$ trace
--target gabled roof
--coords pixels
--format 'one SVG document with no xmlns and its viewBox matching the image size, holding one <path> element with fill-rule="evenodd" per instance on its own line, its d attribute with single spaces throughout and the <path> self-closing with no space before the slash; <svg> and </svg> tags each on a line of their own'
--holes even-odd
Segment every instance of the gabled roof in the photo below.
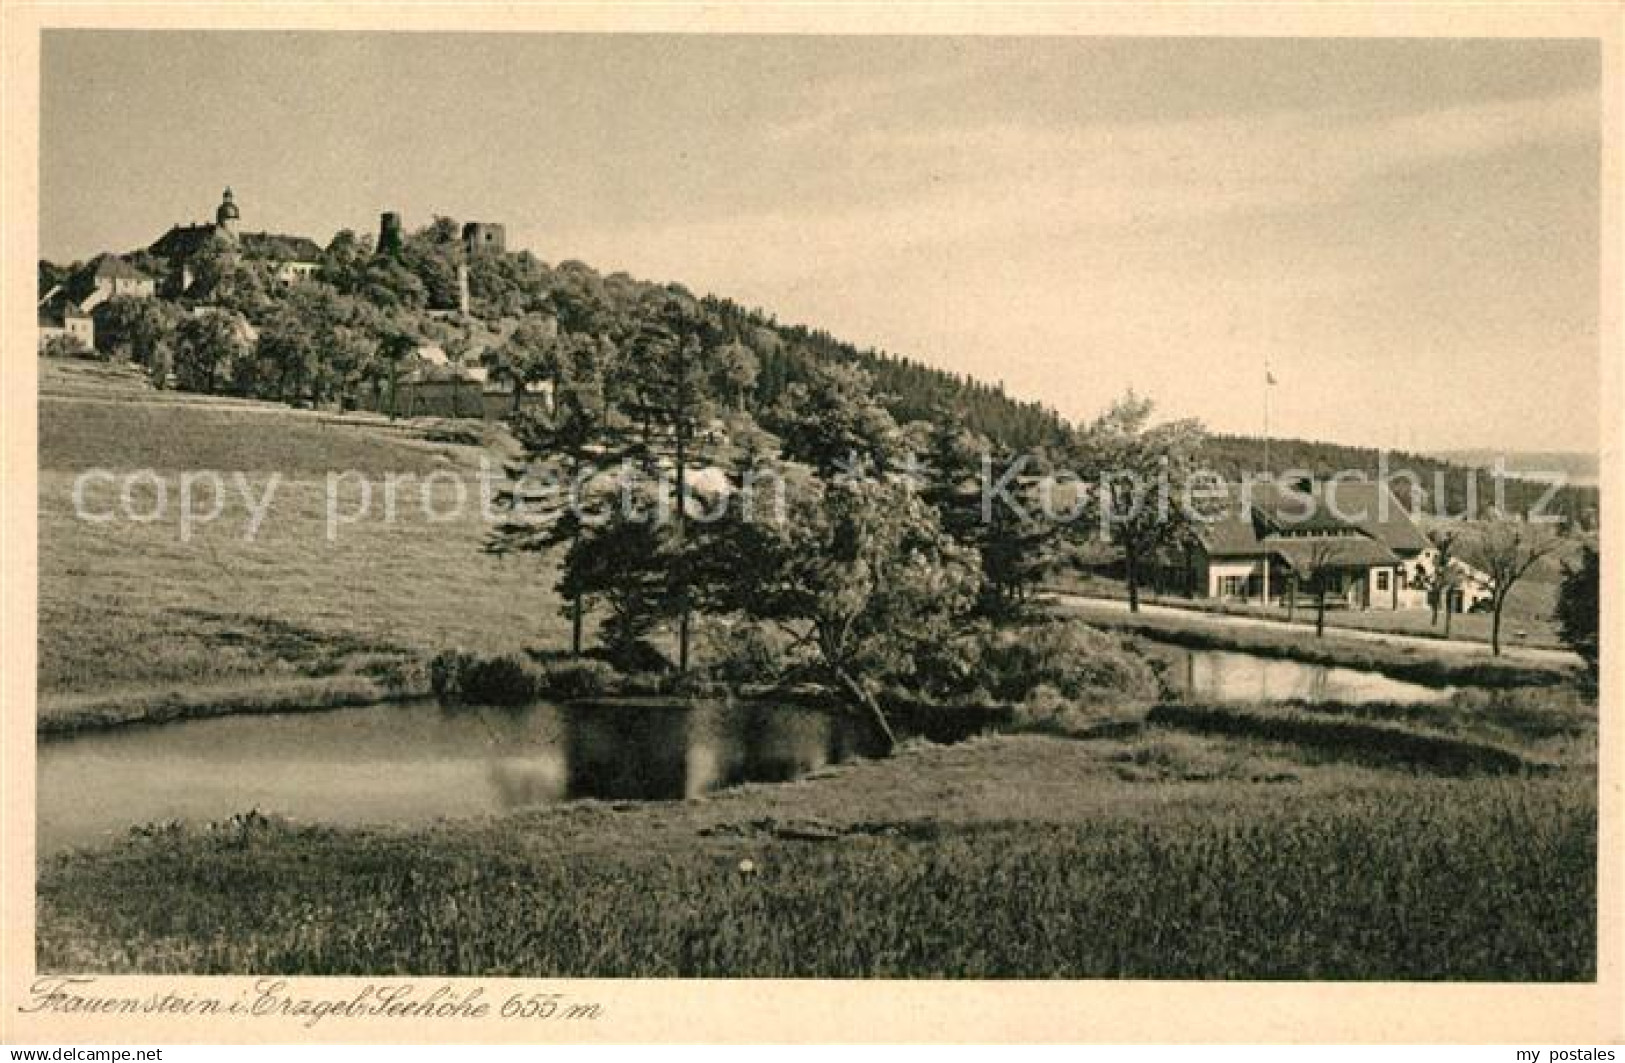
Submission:
<svg viewBox="0 0 1625 1063">
<path fill-rule="evenodd" d="M 1208 553 L 1216 557 L 1239 556 L 1254 556 L 1265 552 L 1251 511 L 1232 497 L 1223 507 L 1209 519 L 1196 521 L 1193 526 L 1197 538 Z"/>
<path fill-rule="evenodd" d="M 1364 567 L 1396 564 L 1400 558 L 1382 542 L 1362 535 L 1297 539 L 1266 539 L 1266 547 L 1297 573 L 1306 574 L 1320 566 Z"/>
<path fill-rule="evenodd" d="M 249 257 L 285 261 L 318 262 L 322 254 L 322 247 L 309 237 L 262 232 L 241 233 L 235 243 Z M 193 225 L 175 225 L 148 248 L 151 253 L 176 263 L 193 257 L 214 240 L 225 238 L 217 226 L 205 223 Z"/>
<path fill-rule="evenodd" d="M 1354 481 L 1327 485 L 1327 489 L 1335 489 L 1335 509 L 1362 530 L 1399 552 L 1418 552 L 1430 548 L 1430 542 L 1412 520 L 1409 514 L 1385 484 L 1368 481 Z"/>
<path fill-rule="evenodd" d="M 315 241 L 302 236 L 257 232 L 240 234 L 239 243 L 243 250 L 250 256 L 277 260 L 316 263 L 321 259 L 322 249 Z"/>
<path fill-rule="evenodd" d="M 143 280 L 153 280 L 149 276 L 124 259 L 113 254 L 105 254 L 95 259 L 92 275 L 97 278 Z"/>
<path fill-rule="evenodd" d="M 76 304 L 83 303 L 98 287 L 100 281 L 113 279 L 136 280 L 153 280 L 149 276 L 118 255 L 104 254 L 88 262 L 70 277 L 61 287 L 63 296 Z"/>
<path fill-rule="evenodd" d="M 1430 544 L 1386 486 L 1365 480 L 1314 484 L 1307 490 L 1279 484 L 1257 484 L 1232 488 L 1226 498 L 1218 502 L 1211 520 L 1195 522 L 1195 534 L 1211 557 L 1255 557 L 1274 553 L 1290 563 L 1311 544 L 1331 540 L 1349 545 L 1339 548 L 1350 556 L 1370 559 L 1349 563 L 1392 564 L 1402 555 L 1424 551 Z"/>
<path fill-rule="evenodd" d="M 169 260 L 173 263 L 193 257 L 206 245 L 218 235 L 218 228 L 211 224 L 175 225 L 151 245 L 148 250 L 153 254 Z"/>
</svg>

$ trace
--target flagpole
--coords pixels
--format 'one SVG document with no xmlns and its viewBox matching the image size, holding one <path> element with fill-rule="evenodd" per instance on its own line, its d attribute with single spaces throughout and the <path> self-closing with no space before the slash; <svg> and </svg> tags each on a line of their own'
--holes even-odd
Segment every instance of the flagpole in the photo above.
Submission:
<svg viewBox="0 0 1625 1063">
<path fill-rule="evenodd" d="M 1263 402 L 1264 424 L 1264 450 L 1266 482 L 1273 484 L 1273 479 L 1270 450 L 1269 400 L 1273 379 L 1269 366 L 1268 357 L 1264 360 Z M 1267 553 L 1262 560 L 1262 604 L 1267 608 L 1270 603 L 1270 577 L 1271 557 Z"/>
<path fill-rule="evenodd" d="M 1271 378 L 1268 360 L 1265 359 L 1265 376 L 1263 392 L 1264 459 L 1266 476 L 1266 481 L 1272 477 L 1272 472 L 1270 450 L 1270 430 L 1269 419 L 1270 405 L 1269 401 Z"/>
</svg>

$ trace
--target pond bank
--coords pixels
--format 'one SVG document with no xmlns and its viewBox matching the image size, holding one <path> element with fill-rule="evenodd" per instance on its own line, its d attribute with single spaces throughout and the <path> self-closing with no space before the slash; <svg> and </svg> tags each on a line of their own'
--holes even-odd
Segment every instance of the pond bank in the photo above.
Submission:
<svg viewBox="0 0 1625 1063">
<path fill-rule="evenodd" d="M 1185 614 L 1166 608 L 1132 613 L 1114 604 L 1070 596 L 1058 596 L 1053 607 L 1057 615 L 1075 618 L 1093 626 L 1194 649 L 1220 650 L 1377 672 L 1389 677 L 1430 686 L 1466 686 L 1500 689 L 1525 686 L 1549 686 L 1577 681 L 1583 673 L 1577 658 L 1575 664 L 1453 652 L 1419 643 L 1398 644 L 1331 632 L 1316 638 L 1312 630 L 1261 623 L 1242 623 L 1196 613 Z"/>
<path fill-rule="evenodd" d="M 40 695 L 36 732 L 40 737 L 61 737 L 142 724 L 159 724 L 222 716 L 314 712 L 408 700 L 429 695 L 427 681 L 354 675 L 261 681 L 149 691 L 137 690 L 104 695 Z"/>
<path fill-rule="evenodd" d="M 138 725 L 173 723 L 227 716 L 317 712 L 411 701 L 437 696 L 424 669 L 402 664 L 375 675 L 349 674 L 120 691 L 93 695 L 40 693 L 35 733 L 40 737 L 59 738 Z M 823 711 L 840 710 L 843 704 L 827 694 L 807 688 L 772 689 L 753 685 L 730 691 L 708 688 L 693 692 L 655 693 L 648 676 L 623 677 L 626 691 L 584 695 L 538 693 L 526 701 L 551 700 L 584 706 L 619 707 L 654 707 L 722 699 L 763 700 Z M 888 716 L 903 732 L 940 740 L 953 740 L 1010 719 L 1009 707 L 965 706 L 930 706 L 909 701 L 888 705 Z"/>
</svg>

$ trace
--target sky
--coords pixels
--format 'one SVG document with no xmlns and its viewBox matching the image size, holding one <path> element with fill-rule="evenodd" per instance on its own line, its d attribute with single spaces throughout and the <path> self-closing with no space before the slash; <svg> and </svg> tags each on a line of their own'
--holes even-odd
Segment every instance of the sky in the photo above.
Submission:
<svg viewBox="0 0 1625 1063">
<path fill-rule="evenodd" d="M 1159 417 L 1198 417 L 1216 432 L 1261 433 L 1268 362 L 1271 434 L 1407 449 L 1595 450 L 1598 438 L 1600 57 L 1595 41 L 1481 40 L 546 35 L 49 31 L 42 52 L 41 255 L 59 261 L 148 245 L 174 223 L 209 219 L 225 185 L 233 187 L 246 228 L 327 238 L 341 227 L 375 233 L 379 211 L 398 210 L 412 228 L 438 215 L 506 223 L 510 247 L 727 296 L 849 339 L 983 379 L 1085 421 L 1129 387 L 1156 400 Z"/>
</svg>

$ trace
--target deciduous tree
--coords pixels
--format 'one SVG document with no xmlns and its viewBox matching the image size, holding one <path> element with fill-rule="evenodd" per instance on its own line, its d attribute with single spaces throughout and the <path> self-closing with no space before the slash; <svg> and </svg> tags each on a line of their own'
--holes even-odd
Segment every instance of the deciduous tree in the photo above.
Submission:
<svg viewBox="0 0 1625 1063">
<path fill-rule="evenodd" d="M 754 351 L 748 346 L 735 340 L 723 346 L 717 353 L 718 387 L 731 400 L 736 410 L 743 411 L 749 407 L 748 399 L 755 389 L 759 368 L 759 361 Z"/>
<path fill-rule="evenodd" d="M 1295 565 L 1295 578 L 1300 578 L 1308 584 L 1316 599 L 1316 618 L 1315 629 L 1316 637 L 1324 637 L 1326 601 L 1330 580 L 1346 564 L 1344 545 L 1330 538 L 1311 541 Z"/>
<path fill-rule="evenodd" d="M 230 379 L 236 362 L 243 356 L 246 348 L 241 336 L 241 319 L 226 311 L 216 311 L 184 318 L 176 328 L 174 348 L 175 374 L 182 388 L 214 394 L 221 380 Z"/>
<path fill-rule="evenodd" d="M 1197 459 L 1207 435 L 1199 422 L 1186 419 L 1152 426 L 1153 403 L 1128 392 L 1075 438 L 1072 449 L 1076 464 L 1096 490 L 1098 527 L 1122 553 L 1130 610 L 1138 612 L 1141 566 L 1162 547 L 1176 541 L 1190 529 L 1190 514 L 1184 510 L 1185 488 L 1197 469 Z"/>
<path fill-rule="evenodd" d="M 1457 531 L 1443 529 L 1435 529 L 1427 533 L 1432 546 L 1432 556 L 1428 562 L 1417 568 L 1418 581 L 1427 595 L 1431 610 L 1431 623 L 1437 626 L 1442 609 L 1444 617 L 1444 635 L 1449 638 L 1452 621 L 1452 595 L 1461 582 L 1461 573 L 1455 556 Z"/>
<path fill-rule="evenodd" d="M 977 556 L 944 534 L 935 511 L 908 485 L 897 480 L 848 477 L 826 482 L 799 469 L 785 470 L 784 508 L 771 519 L 737 520 L 731 605 L 750 617 L 779 624 L 794 636 L 796 646 L 811 649 L 815 669 L 870 721 L 888 752 L 896 738 L 876 693 L 886 684 L 911 680 L 925 648 L 947 642 L 974 603 L 979 582 Z"/>
<path fill-rule="evenodd" d="M 1491 600 L 1492 616 L 1491 644 L 1494 655 L 1501 654 L 1501 632 L 1504 609 L 1512 588 L 1536 565 L 1562 547 L 1563 539 L 1546 525 L 1522 521 L 1494 520 L 1479 528 L 1467 538 L 1462 553 L 1465 560 L 1486 575 Z"/>
<path fill-rule="evenodd" d="M 160 346 L 171 342 L 180 316 L 172 303 L 160 299 L 118 295 L 97 307 L 94 313 L 97 346 L 114 358 L 123 358 L 141 366 L 151 366 Z"/>
<path fill-rule="evenodd" d="M 872 377 L 860 367 L 835 363 L 819 363 L 812 368 L 806 381 L 789 384 L 777 403 L 763 415 L 764 426 L 782 439 L 785 457 L 811 465 L 821 475 L 874 474 L 895 464 L 899 450 L 898 425 L 876 396 Z"/>
</svg>

